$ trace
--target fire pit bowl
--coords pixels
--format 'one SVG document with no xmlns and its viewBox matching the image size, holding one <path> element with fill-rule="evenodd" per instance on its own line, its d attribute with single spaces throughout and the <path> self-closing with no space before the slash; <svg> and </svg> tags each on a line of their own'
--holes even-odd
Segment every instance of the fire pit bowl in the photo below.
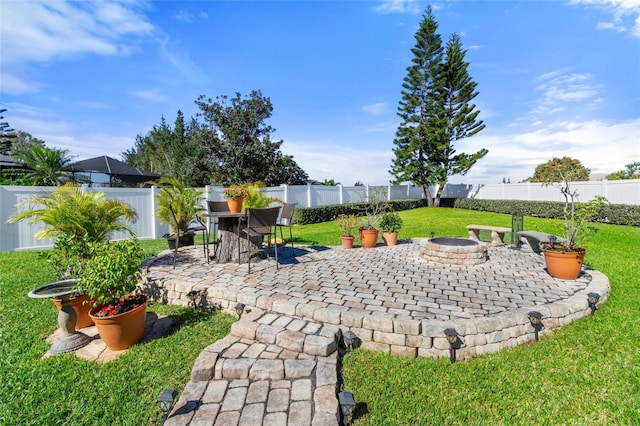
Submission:
<svg viewBox="0 0 640 426">
<path fill-rule="evenodd" d="M 456 238 L 441 237 L 429 239 L 421 249 L 421 253 L 425 259 L 445 264 L 456 265 L 476 265 L 484 263 L 487 259 L 487 248 L 485 244 L 465 238 Z"/>
</svg>

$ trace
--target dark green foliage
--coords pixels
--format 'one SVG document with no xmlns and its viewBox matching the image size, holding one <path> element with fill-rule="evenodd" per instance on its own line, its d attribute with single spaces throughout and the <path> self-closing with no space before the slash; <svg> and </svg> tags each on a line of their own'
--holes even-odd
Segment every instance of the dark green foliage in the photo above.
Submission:
<svg viewBox="0 0 640 426">
<path fill-rule="evenodd" d="M 10 126 L 7 122 L 3 121 L 4 116 L 0 115 L 0 154 L 9 155 L 12 150 L 13 140 L 15 139 L 16 135 L 15 131 Z M 0 108 L 0 114 L 2 114 L 8 110 L 5 108 Z"/>
<path fill-rule="evenodd" d="M 236 93 L 234 98 L 229 99 L 228 96 L 217 96 L 215 101 L 202 95 L 195 101 L 206 124 L 203 127 L 203 144 L 211 155 L 211 183 L 218 185 L 226 185 L 260 181 L 267 186 L 274 186 L 282 184 L 297 185 L 306 183 L 308 176 L 297 164 L 292 156 L 284 155 L 280 150 L 283 141 L 271 141 L 271 134 L 276 130 L 265 123 L 271 116 L 273 108 L 270 98 L 262 96 L 261 91 L 252 91 L 248 97 L 242 98 L 240 93 Z"/>
<path fill-rule="evenodd" d="M 455 201 L 454 208 L 510 214 L 515 213 L 533 217 L 562 219 L 564 216 L 564 202 L 538 201 L 510 200 L 498 200 L 466 199 L 460 198 Z M 596 218 L 594 222 L 633 226 L 640 226 L 640 206 L 634 205 L 610 204 L 606 204 Z"/>
<path fill-rule="evenodd" d="M 135 147 L 122 153 L 125 162 L 138 168 L 180 180 L 189 186 L 206 186 L 209 182 L 209 159 L 201 138 L 201 125 L 193 118 L 186 124 L 182 111 L 178 110 L 176 120 L 173 128 L 167 124 L 163 116 L 159 125 L 155 125 L 145 136 L 138 135 L 136 138 Z"/>
<path fill-rule="evenodd" d="M 625 165 L 625 169 L 617 171 L 606 176 L 606 179 L 611 180 L 639 179 L 640 179 L 640 162 L 636 162 Z"/>
<path fill-rule="evenodd" d="M 357 216 L 365 216 L 366 208 L 366 203 L 352 203 L 350 204 L 332 205 L 304 208 L 296 208 L 294 215 L 294 221 L 298 224 L 308 224 L 332 221 L 339 215 L 349 215 L 353 214 Z M 414 199 L 410 200 L 385 201 L 388 210 L 400 211 L 413 209 L 425 206 L 425 200 L 421 199 Z"/>
<path fill-rule="evenodd" d="M 544 183 L 567 181 L 588 181 L 589 179 L 590 170 L 584 167 L 579 160 L 568 157 L 563 157 L 561 158 L 554 158 L 545 163 L 538 165 L 535 170 L 533 176 L 525 180 L 531 182 L 546 182 Z"/>
<path fill-rule="evenodd" d="M 489 152 L 484 148 L 474 154 L 456 153 L 452 142 L 472 136 L 484 129 L 485 125 L 477 118 L 479 113 L 471 102 L 478 94 L 475 83 L 468 74 L 468 64 L 465 60 L 466 51 L 462 49 L 460 38 L 457 34 L 452 34 L 443 53 L 441 36 L 437 33 L 438 25 L 432 13 L 431 7 L 427 7 L 426 12 L 415 35 L 416 43 L 412 51 L 414 57 L 404 80 L 401 100 L 398 109 L 398 114 L 402 120 L 396 133 L 394 158 L 390 172 L 395 178 L 395 183 L 410 182 L 422 186 L 429 206 L 439 206 L 441 193 L 450 175 L 464 174 L 479 160 Z M 436 194 L 431 194 L 429 185 L 440 185 Z"/>
</svg>

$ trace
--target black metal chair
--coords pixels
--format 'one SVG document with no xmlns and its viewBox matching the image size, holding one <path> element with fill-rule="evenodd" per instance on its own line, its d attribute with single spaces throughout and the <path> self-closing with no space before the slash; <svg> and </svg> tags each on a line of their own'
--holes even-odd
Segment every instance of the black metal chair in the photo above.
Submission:
<svg viewBox="0 0 640 426">
<path fill-rule="evenodd" d="M 216 230 L 218 223 L 216 213 L 222 213 L 229 212 L 228 205 L 226 201 L 207 201 L 208 213 L 209 221 L 208 219 L 209 231 L 209 236 L 213 235 L 213 241 L 215 245 L 217 238 L 217 234 Z"/>
<path fill-rule="evenodd" d="M 280 233 L 283 244 L 286 248 L 286 244 L 284 244 L 283 230 L 284 226 L 289 228 L 291 245 L 292 254 L 294 253 L 294 249 L 292 232 L 293 216 L 295 208 L 295 204 L 291 203 L 283 203 L 279 221 L 277 222 L 277 226 L 280 230 Z"/>
<path fill-rule="evenodd" d="M 203 246 L 204 256 L 209 264 L 209 253 L 208 240 L 209 236 L 208 234 L 207 227 L 199 216 L 196 216 L 196 219 L 199 225 L 193 226 L 188 228 L 184 230 L 179 230 L 173 238 L 174 240 L 174 245 L 173 268 L 175 269 L 178 250 L 180 246 L 180 236 L 186 233 L 190 233 L 203 232 Z M 169 204 L 168 209 L 173 225 L 174 229 L 178 229 L 178 225 L 173 208 Z"/>
<path fill-rule="evenodd" d="M 246 226 L 241 230 L 246 236 L 247 241 L 248 263 L 248 270 L 250 273 L 251 263 L 251 237 L 260 237 L 264 239 L 265 235 L 268 239 L 267 252 L 267 260 L 270 256 L 272 241 L 275 243 L 277 222 L 280 210 L 280 207 L 273 207 L 269 208 L 246 208 Z M 276 244 L 274 252 L 275 254 L 276 269 L 278 269 L 278 252 Z"/>
</svg>

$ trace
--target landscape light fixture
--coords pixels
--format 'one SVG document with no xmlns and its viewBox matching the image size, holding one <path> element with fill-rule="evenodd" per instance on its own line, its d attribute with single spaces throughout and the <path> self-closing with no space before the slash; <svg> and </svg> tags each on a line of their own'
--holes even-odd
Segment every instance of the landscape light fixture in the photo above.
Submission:
<svg viewBox="0 0 640 426">
<path fill-rule="evenodd" d="M 443 331 L 450 345 L 450 360 L 453 364 L 456 360 L 456 345 L 459 340 L 459 335 L 457 331 L 453 328 L 448 328 Z"/>
<path fill-rule="evenodd" d="M 192 301 L 191 302 L 193 305 L 194 310 L 197 306 L 196 305 L 196 299 L 199 294 L 199 291 L 195 290 L 191 290 L 191 291 L 187 293 L 187 298 Z"/>
<path fill-rule="evenodd" d="M 349 330 L 343 334 L 343 337 L 347 352 L 350 352 L 353 348 L 354 343 L 356 342 L 357 336 L 353 331 Z"/>
<path fill-rule="evenodd" d="M 587 294 L 587 295 L 589 307 L 590 307 L 592 314 L 594 314 L 596 309 L 596 306 L 600 298 L 600 294 L 593 292 L 591 292 Z"/>
<path fill-rule="evenodd" d="M 177 391 L 170 389 L 165 389 L 158 398 L 157 401 L 163 413 L 163 423 L 165 422 L 177 396 Z"/>
<path fill-rule="evenodd" d="M 539 337 L 539 332 L 543 327 L 544 329 L 544 325 L 542 322 L 542 314 L 536 311 L 532 311 L 527 314 L 531 324 L 533 326 L 535 335 L 535 341 L 538 341 Z"/>
<path fill-rule="evenodd" d="M 241 303 L 239 303 L 235 306 L 235 310 L 239 318 L 240 318 L 243 313 L 245 308 L 245 304 Z"/>
<path fill-rule="evenodd" d="M 431 231 L 430 233 L 431 237 L 432 240 L 435 236 L 435 232 Z"/>
<path fill-rule="evenodd" d="M 354 396 L 351 392 L 345 391 L 341 391 L 338 395 L 340 405 L 343 419 L 343 426 L 347 426 L 349 417 L 351 416 L 355 408 L 356 403 L 355 402 Z"/>
</svg>

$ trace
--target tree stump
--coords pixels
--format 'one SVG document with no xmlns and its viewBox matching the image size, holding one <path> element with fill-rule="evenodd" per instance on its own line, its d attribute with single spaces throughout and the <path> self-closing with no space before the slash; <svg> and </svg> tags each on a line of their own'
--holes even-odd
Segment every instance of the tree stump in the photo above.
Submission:
<svg viewBox="0 0 640 426">
<path fill-rule="evenodd" d="M 263 242 L 261 236 L 253 237 L 249 238 L 249 251 L 247 251 L 247 236 L 241 231 L 238 239 L 238 228 L 245 218 L 237 217 L 218 217 L 218 238 L 216 252 L 218 263 L 248 263 L 250 254 L 252 262 L 262 259 Z"/>
</svg>

